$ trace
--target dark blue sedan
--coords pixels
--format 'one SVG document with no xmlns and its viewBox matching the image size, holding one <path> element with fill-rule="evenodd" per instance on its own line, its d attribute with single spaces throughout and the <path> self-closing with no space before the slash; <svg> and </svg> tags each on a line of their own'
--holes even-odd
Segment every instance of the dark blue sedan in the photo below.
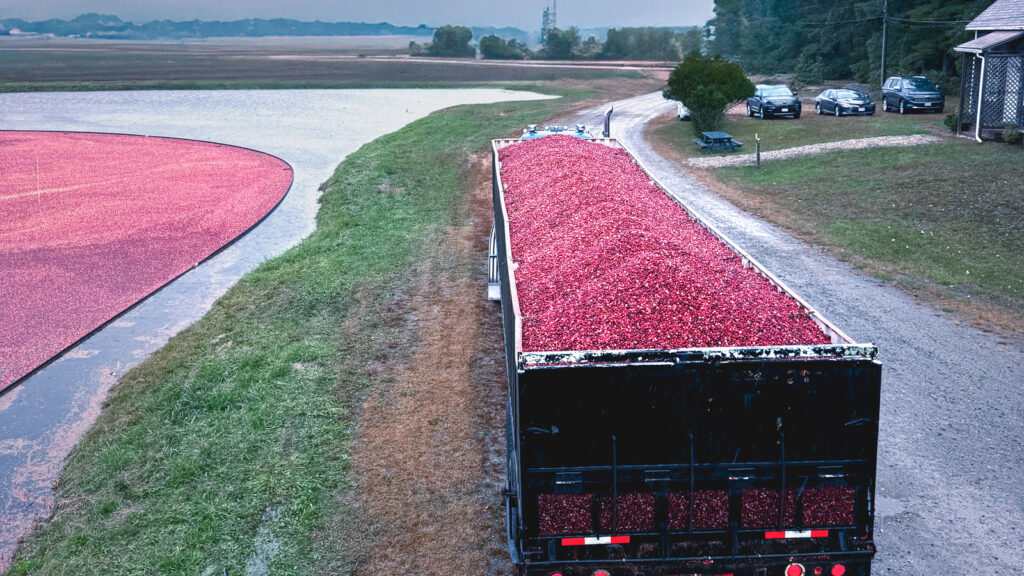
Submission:
<svg viewBox="0 0 1024 576">
<path fill-rule="evenodd" d="M 822 92 L 815 100 L 815 109 L 818 114 L 832 114 L 837 117 L 845 115 L 873 115 L 875 111 L 875 104 L 869 96 L 856 90 L 844 89 L 829 89 Z"/>
</svg>

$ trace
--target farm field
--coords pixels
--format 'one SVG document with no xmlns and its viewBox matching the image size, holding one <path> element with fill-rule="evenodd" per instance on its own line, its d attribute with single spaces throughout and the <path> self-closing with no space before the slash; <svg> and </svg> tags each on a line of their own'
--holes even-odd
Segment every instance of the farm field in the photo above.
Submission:
<svg viewBox="0 0 1024 576">
<path fill-rule="evenodd" d="M 632 68 L 597 69 L 585 66 L 509 66 L 467 59 L 418 59 L 395 55 L 395 50 L 327 42 L 319 43 L 311 39 L 271 39 L 260 44 L 249 39 L 222 39 L 199 42 L 121 42 L 78 40 L 9 40 L 0 38 L 4 58 L 0 60 L 0 91 L 166 89 L 391 87 L 465 85 L 469 83 L 496 83 L 580 80 L 603 78 L 643 78 L 644 74 Z"/>
<path fill-rule="evenodd" d="M 170 573 L 240 572 L 253 562 L 265 562 L 273 574 L 332 573 L 359 567 L 369 572 L 439 571 L 454 566 L 461 571 L 508 562 L 501 534 L 501 502 L 497 491 L 479 488 L 500 482 L 501 464 L 489 461 L 488 447 L 500 445 L 503 394 L 498 320 L 480 295 L 486 273 L 480 261 L 479 241 L 486 244 L 488 206 L 485 135 L 515 133 L 523 124 L 563 113 L 596 94 L 576 91 L 558 100 L 463 107 L 439 112 L 380 139 L 349 156 L 325 185 L 316 232 L 300 245 L 248 274 L 201 319 L 120 380 L 96 424 L 72 454 L 60 483 L 54 517 L 25 541 L 10 571 L 14 574 L 82 573 L 129 574 L 143 567 Z M 464 338 L 449 338 L 453 323 Z"/>
<path fill-rule="evenodd" d="M 727 167 L 698 172 L 714 191 L 752 213 L 782 225 L 815 244 L 825 246 L 880 279 L 893 281 L 910 292 L 932 299 L 948 311 L 963 310 L 978 321 L 1019 332 L 1024 330 L 1024 239 L 1019 232 L 1024 212 L 1024 149 L 949 137 L 947 142 L 902 148 L 875 148 L 772 161 L 757 167 Z M 757 130 L 762 136 L 763 149 L 870 136 L 931 132 L 939 134 L 936 115 L 924 114 L 842 118 L 811 115 L 796 121 L 729 117 L 724 129 L 746 143 Z M 695 156 L 690 127 L 667 119 L 647 131 L 654 144 L 664 154 L 680 161 Z"/>
<path fill-rule="evenodd" d="M 6 256 L 0 266 L 4 282 L 0 288 L 0 357 L 8 360 L 0 369 L 0 391 L 182 273 L 188 271 L 262 219 L 280 201 L 292 183 L 292 170 L 285 162 L 265 154 L 234 147 L 183 140 L 116 135 L 43 132 L 0 132 L 0 162 L 5 176 L 0 188 L 0 205 L 8 216 L 0 225 Z"/>
</svg>

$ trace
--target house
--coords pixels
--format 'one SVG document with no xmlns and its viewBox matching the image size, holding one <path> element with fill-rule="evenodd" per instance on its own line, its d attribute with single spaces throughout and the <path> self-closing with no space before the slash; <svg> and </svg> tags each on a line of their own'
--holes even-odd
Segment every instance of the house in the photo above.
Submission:
<svg viewBox="0 0 1024 576">
<path fill-rule="evenodd" d="M 1024 128 L 1024 0 L 997 0 L 966 26 L 967 31 L 975 32 L 975 38 L 956 47 L 956 51 L 965 54 L 962 71 L 958 134 L 971 135 L 980 142 L 984 138 L 992 138 L 1009 123 Z"/>
</svg>

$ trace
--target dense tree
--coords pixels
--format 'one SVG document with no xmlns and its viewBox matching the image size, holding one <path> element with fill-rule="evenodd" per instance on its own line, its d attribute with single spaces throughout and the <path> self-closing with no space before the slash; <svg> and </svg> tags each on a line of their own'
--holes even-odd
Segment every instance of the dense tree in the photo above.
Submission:
<svg viewBox="0 0 1024 576">
<path fill-rule="evenodd" d="M 667 87 L 663 94 L 665 98 L 682 101 L 690 109 L 694 131 L 699 132 L 718 129 L 723 121 L 726 108 L 732 104 L 752 96 L 755 88 L 739 65 L 714 57 L 706 57 L 694 53 L 689 55 L 674 69 L 669 78 Z"/>
<path fill-rule="evenodd" d="M 749 73 L 794 73 L 801 78 L 854 78 L 874 85 L 879 81 L 883 0 L 715 0 L 714 18 L 707 23 L 711 36 L 708 46 L 710 53 L 742 64 Z M 992 0 L 889 0 L 887 67 L 888 75 L 924 73 L 953 89 L 959 60 L 952 48 L 967 38 L 962 26 L 990 4 Z"/>
<path fill-rule="evenodd" d="M 554 28 L 549 30 L 547 36 L 544 48 L 538 53 L 542 58 L 551 59 L 571 59 L 575 57 L 580 44 L 580 40 L 578 31 L 575 27 L 571 27 L 565 30 Z"/>
<path fill-rule="evenodd" d="M 519 42 L 515 39 L 506 40 L 496 35 L 488 35 L 480 39 L 479 46 L 482 57 L 486 59 L 500 59 L 521 60 L 529 57 L 531 52 L 526 45 Z"/>
<path fill-rule="evenodd" d="M 427 53 L 432 56 L 455 57 L 475 57 L 475 50 L 468 44 L 472 38 L 472 32 L 469 28 L 461 26 L 448 26 L 439 27 L 435 30 L 432 43 L 427 47 Z"/>
<path fill-rule="evenodd" d="M 675 61 L 679 60 L 680 54 L 675 34 L 672 30 L 665 28 L 645 27 L 647 28 L 633 28 L 609 29 L 600 57 L 604 59 L 629 60 L 652 60 Z"/>
</svg>

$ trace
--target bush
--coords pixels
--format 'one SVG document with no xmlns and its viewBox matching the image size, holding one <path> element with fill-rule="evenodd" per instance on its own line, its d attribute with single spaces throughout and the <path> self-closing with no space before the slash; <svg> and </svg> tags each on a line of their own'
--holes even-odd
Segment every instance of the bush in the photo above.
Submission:
<svg viewBox="0 0 1024 576">
<path fill-rule="evenodd" d="M 479 46 L 482 57 L 486 59 L 498 59 L 521 60 L 528 58 L 530 54 L 529 49 L 524 45 L 513 39 L 506 42 L 503 38 L 495 35 L 489 35 L 480 39 Z"/>
<path fill-rule="evenodd" d="M 668 81 L 668 85 L 663 94 L 664 98 L 682 101 L 691 110 L 692 124 L 695 133 L 717 129 L 722 125 L 726 108 L 733 103 L 741 101 L 753 95 L 754 87 L 738 64 L 725 61 L 716 57 L 709 58 L 692 52 L 673 71 Z"/>
<path fill-rule="evenodd" d="M 950 114 L 945 117 L 943 122 L 945 126 L 949 128 L 954 134 L 958 131 L 959 118 L 958 114 Z"/>
<path fill-rule="evenodd" d="M 1010 122 L 1005 125 L 1001 135 L 1003 140 L 1008 143 L 1015 143 L 1020 136 L 1020 131 L 1018 126 L 1014 123 Z"/>
<path fill-rule="evenodd" d="M 441 26 L 435 30 L 432 43 L 427 47 L 427 53 L 432 56 L 451 57 L 475 57 L 477 51 L 468 44 L 472 38 L 472 33 L 470 29 L 462 26 Z"/>
<path fill-rule="evenodd" d="M 824 81 L 825 65 L 823 59 L 819 56 L 812 58 L 802 55 L 797 63 L 795 71 L 795 80 L 805 85 L 815 85 L 820 84 Z"/>
</svg>

